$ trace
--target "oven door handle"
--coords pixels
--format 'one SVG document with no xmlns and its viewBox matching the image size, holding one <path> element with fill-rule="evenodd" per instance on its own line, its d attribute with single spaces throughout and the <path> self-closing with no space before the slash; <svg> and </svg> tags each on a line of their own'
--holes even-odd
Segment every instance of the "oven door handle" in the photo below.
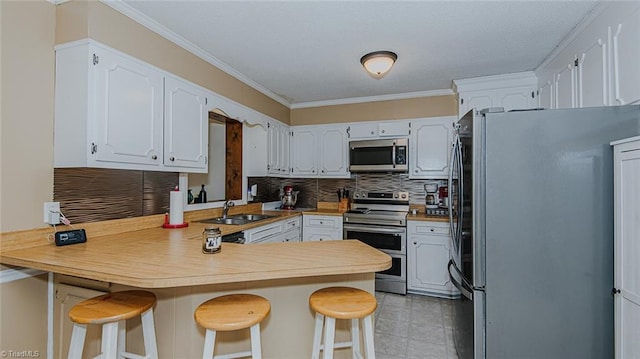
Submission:
<svg viewBox="0 0 640 359">
<path fill-rule="evenodd" d="M 346 231 L 353 230 L 370 232 L 371 233 L 375 233 L 396 234 L 401 235 L 406 233 L 404 228 L 373 228 L 370 226 L 363 226 L 353 225 L 344 225 L 343 228 Z"/>
</svg>

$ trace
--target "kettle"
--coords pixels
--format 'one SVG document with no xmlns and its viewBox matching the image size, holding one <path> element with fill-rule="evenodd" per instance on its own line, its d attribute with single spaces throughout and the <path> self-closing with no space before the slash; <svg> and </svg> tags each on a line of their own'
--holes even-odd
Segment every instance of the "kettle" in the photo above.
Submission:
<svg viewBox="0 0 640 359">
<path fill-rule="evenodd" d="M 280 209 L 291 210 L 295 209 L 295 205 L 297 201 L 297 196 L 299 192 L 300 191 L 294 191 L 292 186 L 285 186 L 284 189 L 281 199 L 282 204 Z"/>
</svg>

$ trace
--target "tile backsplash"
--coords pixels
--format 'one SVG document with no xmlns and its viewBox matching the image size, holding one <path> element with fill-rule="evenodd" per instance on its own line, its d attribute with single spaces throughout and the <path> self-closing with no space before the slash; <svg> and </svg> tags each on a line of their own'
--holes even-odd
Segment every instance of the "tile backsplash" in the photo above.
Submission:
<svg viewBox="0 0 640 359">
<path fill-rule="evenodd" d="M 372 174 L 352 174 L 350 179 L 332 179 L 328 178 L 318 179 L 286 178 L 260 177 L 248 177 L 249 186 L 256 184 L 258 189 L 254 202 L 263 202 L 278 201 L 281 188 L 287 185 L 292 185 L 296 191 L 300 191 L 296 207 L 314 207 L 318 201 L 327 202 L 338 202 L 336 190 L 344 188 L 348 189 L 352 195 L 355 191 L 377 192 L 408 191 L 411 204 L 424 204 L 425 197 L 424 184 L 430 182 L 437 181 L 442 185 L 446 185 L 448 180 L 410 180 L 407 174 L 388 173 Z"/>
</svg>

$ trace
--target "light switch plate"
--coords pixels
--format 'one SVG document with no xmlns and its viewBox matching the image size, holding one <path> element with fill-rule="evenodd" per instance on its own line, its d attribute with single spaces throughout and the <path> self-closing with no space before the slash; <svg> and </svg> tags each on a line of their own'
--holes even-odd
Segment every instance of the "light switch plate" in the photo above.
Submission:
<svg viewBox="0 0 640 359">
<path fill-rule="evenodd" d="M 44 208 L 43 212 L 44 216 L 44 222 L 52 225 L 56 225 L 60 223 L 60 206 L 59 202 L 44 202 Z"/>
</svg>

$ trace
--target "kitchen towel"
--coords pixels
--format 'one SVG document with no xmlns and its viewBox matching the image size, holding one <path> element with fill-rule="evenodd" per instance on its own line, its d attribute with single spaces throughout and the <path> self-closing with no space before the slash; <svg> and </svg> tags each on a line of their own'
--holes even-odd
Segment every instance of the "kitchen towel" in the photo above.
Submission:
<svg viewBox="0 0 640 359">
<path fill-rule="evenodd" d="M 183 198 L 183 192 L 177 189 L 170 192 L 170 203 L 169 224 L 174 225 L 183 224 L 183 216 L 184 212 L 183 203 L 184 199 Z"/>
</svg>

